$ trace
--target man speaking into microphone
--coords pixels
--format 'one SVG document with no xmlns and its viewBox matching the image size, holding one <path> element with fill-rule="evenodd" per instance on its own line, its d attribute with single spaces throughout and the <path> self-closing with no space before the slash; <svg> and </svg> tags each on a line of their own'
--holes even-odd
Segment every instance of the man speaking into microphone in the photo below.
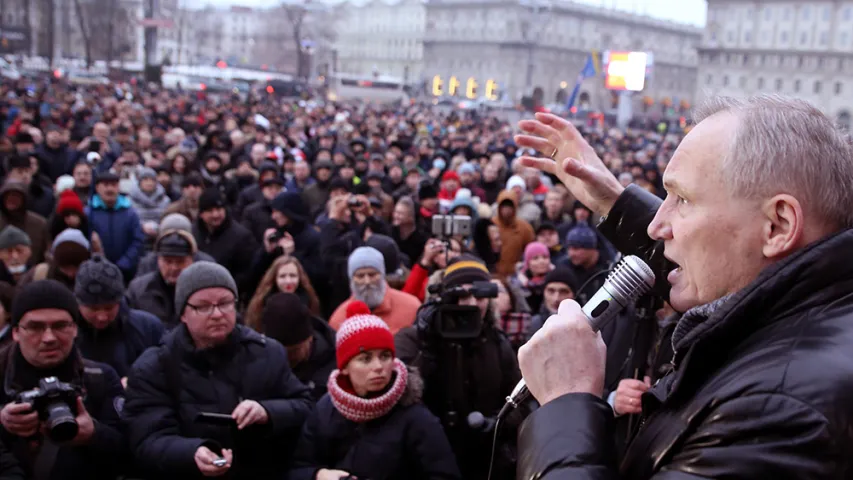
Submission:
<svg viewBox="0 0 853 480">
<path fill-rule="evenodd" d="M 551 158 L 523 158 L 523 164 L 557 175 L 580 201 L 605 217 L 599 228 L 621 252 L 642 257 L 658 277 L 655 291 L 665 296 L 682 315 L 673 333 L 674 370 L 641 396 L 642 420 L 622 460 L 617 460 L 614 448 L 612 409 L 602 398 L 606 347 L 576 303 L 564 300 L 559 309 L 519 352 L 519 364 L 529 391 L 543 406 L 526 420 L 519 433 L 518 479 L 685 479 L 712 478 L 747 479 L 853 479 L 853 183 L 853 150 L 847 138 L 820 111 L 805 102 L 766 95 L 745 99 L 715 98 L 695 111 L 697 125 L 680 144 L 663 175 L 667 196 L 663 202 L 634 185 L 624 190 L 571 123 L 546 113 L 520 123 L 519 146 L 531 147 Z"/>
</svg>

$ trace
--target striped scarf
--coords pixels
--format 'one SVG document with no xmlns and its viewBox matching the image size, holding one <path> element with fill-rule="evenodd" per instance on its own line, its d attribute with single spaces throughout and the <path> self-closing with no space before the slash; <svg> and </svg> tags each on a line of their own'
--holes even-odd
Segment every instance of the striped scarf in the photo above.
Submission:
<svg viewBox="0 0 853 480">
<path fill-rule="evenodd" d="M 374 398 L 362 398 L 355 394 L 348 377 L 340 374 L 340 370 L 333 371 L 329 378 L 327 386 L 332 403 L 342 416 L 353 422 L 362 423 L 380 418 L 390 412 L 403 395 L 407 387 L 408 372 L 404 363 L 398 359 L 394 359 L 394 370 L 396 374 L 391 387 L 383 394 Z"/>
</svg>

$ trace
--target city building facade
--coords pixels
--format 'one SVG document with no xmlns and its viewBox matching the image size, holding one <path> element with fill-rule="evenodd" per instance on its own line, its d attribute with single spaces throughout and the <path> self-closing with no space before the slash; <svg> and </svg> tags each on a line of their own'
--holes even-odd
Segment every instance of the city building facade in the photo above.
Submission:
<svg viewBox="0 0 853 480">
<path fill-rule="evenodd" d="M 400 0 L 396 3 L 387 3 L 383 0 L 373 0 L 361 5 L 349 2 L 344 2 L 336 7 L 336 37 L 333 48 L 336 59 L 335 69 L 339 72 L 357 75 L 379 75 L 398 78 L 405 83 L 420 82 L 423 72 L 424 39 L 426 24 L 426 7 L 423 0 Z"/>
<path fill-rule="evenodd" d="M 708 0 L 708 22 L 699 51 L 699 68 L 697 100 L 712 95 L 744 96 L 759 93 L 777 93 L 802 98 L 813 103 L 849 129 L 853 112 L 853 1 L 812 1 L 756 1 Z"/>
<path fill-rule="evenodd" d="M 565 103 L 591 52 L 618 51 L 643 51 L 652 54 L 653 62 L 644 90 L 631 98 L 638 107 L 671 104 L 691 104 L 695 93 L 697 65 L 696 48 L 702 37 L 702 29 L 624 12 L 559 1 L 535 0 L 430 0 L 427 6 L 426 38 L 424 44 L 424 80 L 430 82 L 436 75 L 445 82 L 453 76 L 464 85 L 472 77 L 481 88 L 489 80 L 496 82 L 501 97 L 515 102 L 522 96 L 534 96 L 540 104 Z M 582 81 L 578 103 L 581 107 L 606 110 L 614 107 L 615 95 L 606 89 L 602 77 L 593 77 Z"/>
</svg>

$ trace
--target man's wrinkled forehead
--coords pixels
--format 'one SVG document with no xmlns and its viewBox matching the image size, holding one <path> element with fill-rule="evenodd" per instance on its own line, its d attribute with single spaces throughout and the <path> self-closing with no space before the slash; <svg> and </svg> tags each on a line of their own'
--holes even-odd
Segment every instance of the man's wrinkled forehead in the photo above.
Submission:
<svg viewBox="0 0 853 480">
<path fill-rule="evenodd" d="M 733 142 L 738 123 L 737 117 L 733 113 L 721 112 L 705 119 L 687 134 L 674 153 L 663 175 L 664 186 L 669 190 L 683 189 L 692 186 L 704 185 L 709 188 L 716 187 L 721 177 L 721 171 L 724 160 L 729 153 Z"/>
</svg>

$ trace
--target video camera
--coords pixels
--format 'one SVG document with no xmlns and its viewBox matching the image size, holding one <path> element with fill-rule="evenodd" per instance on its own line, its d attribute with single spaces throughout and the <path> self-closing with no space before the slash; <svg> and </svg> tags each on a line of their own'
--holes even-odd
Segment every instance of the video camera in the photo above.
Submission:
<svg viewBox="0 0 853 480">
<path fill-rule="evenodd" d="M 436 335 L 442 339 L 449 340 L 467 340 L 477 338 L 482 331 L 483 325 L 482 313 L 476 305 L 457 305 L 460 299 L 472 296 L 478 299 L 485 298 L 497 298 L 498 290 L 496 285 L 487 281 L 477 281 L 467 288 L 461 286 L 446 288 L 440 284 L 434 285 L 429 288 L 429 293 L 437 297 L 426 303 L 419 312 L 417 321 L 419 330 L 429 335 Z"/>
<path fill-rule="evenodd" d="M 76 437 L 79 429 L 76 419 L 77 413 L 77 398 L 81 393 L 77 387 L 71 384 L 62 382 L 55 377 L 46 377 L 39 380 L 39 387 L 19 393 L 16 399 L 16 403 L 22 403 L 31 405 L 33 410 L 38 413 L 39 418 L 45 423 L 49 436 L 53 441 L 58 443 L 70 441 Z"/>
</svg>

